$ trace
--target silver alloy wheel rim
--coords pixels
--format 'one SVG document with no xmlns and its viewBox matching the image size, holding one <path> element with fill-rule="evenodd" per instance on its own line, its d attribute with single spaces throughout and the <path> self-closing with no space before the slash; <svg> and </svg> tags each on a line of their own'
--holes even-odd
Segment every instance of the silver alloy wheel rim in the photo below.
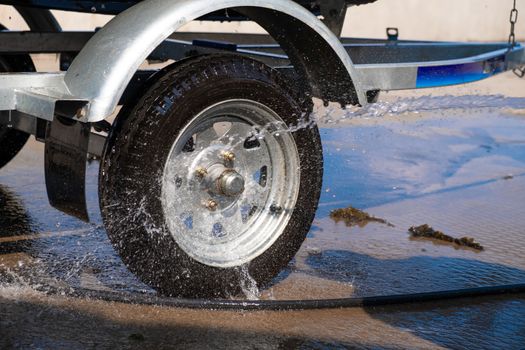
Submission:
<svg viewBox="0 0 525 350">
<path fill-rule="evenodd" d="M 162 203 L 168 229 L 179 247 L 194 259 L 206 265 L 225 268 L 239 266 L 253 260 L 273 245 L 283 232 L 289 221 L 297 201 L 300 179 L 300 166 L 298 152 L 294 139 L 279 115 L 266 106 L 251 100 L 227 100 L 208 107 L 192 119 L 180 133 L 173 145 L 165 165 L 162 183 Z M 235 185 L 225 191 L 219 186 L 230 183 Z M 223 176 L 234 176 L 224 181 Z M 238 176 L 243 177 L 243 184 Z"/>
</svg>

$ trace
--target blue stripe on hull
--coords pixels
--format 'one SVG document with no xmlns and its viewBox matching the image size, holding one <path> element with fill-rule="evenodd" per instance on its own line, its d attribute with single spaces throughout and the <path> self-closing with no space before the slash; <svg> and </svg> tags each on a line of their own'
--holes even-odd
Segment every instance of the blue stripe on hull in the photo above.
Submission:
<svg viewBox="0 0 525 350">
<path fill-rule="evenodd" d="M 419 67 L 417 75 L 416 88 L 425 88 L 452 85 L 461 84 L 478 81 L 502 72 L 505 71 L 505 54 L 486 61 L 461 64 L 438 66 Z"/>
</svg>

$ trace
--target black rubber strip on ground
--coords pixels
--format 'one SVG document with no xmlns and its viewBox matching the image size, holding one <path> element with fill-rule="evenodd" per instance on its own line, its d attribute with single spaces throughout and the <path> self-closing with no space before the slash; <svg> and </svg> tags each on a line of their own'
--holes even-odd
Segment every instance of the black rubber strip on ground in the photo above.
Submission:
<svg viewBox="0 0 525 350">
<path fill-rule="evenodd" d="M 525 284 L 520 284 L 493 286 L 431 292 L 404 294 L 363 297 L 356 297 L 333 299 L 291 300 L 238 300 L 216 299 L 186 299 L 154 296 L 150 295 L 119 292 L 101 291 L 86 289 L 76 289 L 65 294 L 69 296 L 94 299 L 104 301 L 129 303 L 133 304 L 195 309 L 229 310 L 248 311 L 275 311 L 298 310 L 329 309 L 394 305 L 401 304 L 410 304 L 464 298 L 471 298 L 525 293 Z M 54 293 L 47 288 L 46 292 Z M 59 294 L 56 289 L 57 294 L 63 295 L 63 290 Z"/>
</svg>

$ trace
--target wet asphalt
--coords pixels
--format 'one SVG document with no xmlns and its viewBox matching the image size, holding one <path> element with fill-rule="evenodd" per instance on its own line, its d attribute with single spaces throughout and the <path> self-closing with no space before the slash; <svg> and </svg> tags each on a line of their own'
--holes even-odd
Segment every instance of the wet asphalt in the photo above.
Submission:
<svg viewBox="0 0 525 350">
<path fill-rule="evenodd" d="M 359 117 L 348 115 L 337 122 L 324 122 L 321 130 L 325 157 L 325 177 L 321 202 L 315 222 L 299 254 L 261 295 L 263 299 L 299 299 L 381 295 L 434 291 L 506 284 L 525 283 L 525 116 L 523 99 L 514 99 L 512 108 L 463 108 L 458 97 L 459 109 L 445 109 L 440 106 L 424 111 Z M 38 291 L 48 286 L 142 293 L 155 293 L 129 273 L 112 248 L 101 224 L 97 199 L 97 161 L 88 165 L 87 196 L 92 223 L 86 224 L 58 212 L 48 205 L 43 177 L 43 146 L 32 140 L 15 160 L 0 172 L 0 348 L 85 349 L 98 348 L 286 348 L 315 349 L 333 348 L 398 349 L 525 349 L 525 295 L 518 295 L 358 309 L 277 312 L 237 312 L 173 309 L 50 295 Z M 453 236 L 471 236 L 486 248 L 482 252 L 424 239 L 411 239 L 407 231 L 410 226 L 428 224 Z M 377 223 L 348 227 L 329 218 L 330 210 L 351 205 L 390 222 L 392 226 Z"/>
</svg>

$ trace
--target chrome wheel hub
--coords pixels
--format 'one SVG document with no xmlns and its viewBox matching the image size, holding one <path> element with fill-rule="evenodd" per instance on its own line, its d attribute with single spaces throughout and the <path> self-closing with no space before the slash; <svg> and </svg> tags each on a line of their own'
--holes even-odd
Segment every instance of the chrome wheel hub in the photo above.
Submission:
<svg viewBox="0 0 525 350">
<path fill-rule="evenodd" d="M 217 188 L 220 194 L 232 197 L 241 194 L 244 190 L 245 182 L 243 177 L 233 169 L 226 169 L 220 176 L 216 181 L 217 183 Z"/>
<path fill-rule="evenodd" d="M 167 226 L 178 245 L 190 256 L 200 262 L 211 266 L 222 267 L 238 266 L 252 260 L 265 251 L 279 238 L 288 222 L 296 202 L 300 177 L 298 154 L 292 135 L 287 131 L 281 118 L 269 108 L 256 102 L 247 100 L 229 100 L 212 106 L 195 116 L 180 133 L 175 142 L 166 163 L 162 183 L 162 202 Z"/>
<path fill-rule="evenodd" d="M 221 195 L 231 197 L 239 196 L 244 191 L 245 185 L 245 181 L 243 176 L 237 172 L 234 168 L 230 168 L 221 163 L 217 163 L 212 165 L 209 169 L 199 168 L 205 170 L 204 175 L 202 180 L 203 186 L 202 188 L 210 191 L 217 195 Z"/>
</svg>

